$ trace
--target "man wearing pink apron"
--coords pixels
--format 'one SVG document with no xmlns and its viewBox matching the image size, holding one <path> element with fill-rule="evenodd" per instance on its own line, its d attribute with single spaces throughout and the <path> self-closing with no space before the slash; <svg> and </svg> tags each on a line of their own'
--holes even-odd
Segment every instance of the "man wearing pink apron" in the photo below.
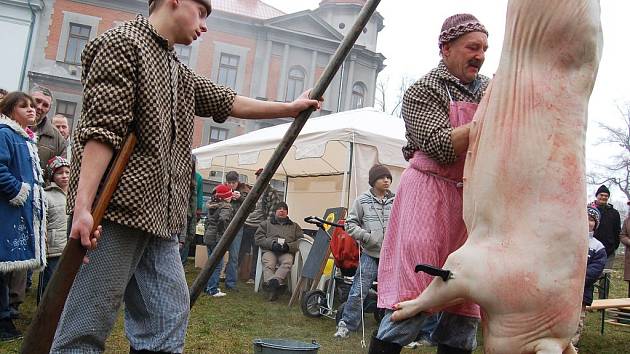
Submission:
<svg viewBox="0 0 630 354">
<path fill-rule="evenodd" d="M 449 255 L 465 243 L 467 234 L 462 214 L 462 180 L 465 157 L 468 145 L 469 125 L 489 80 L 478 74 L 487 48 L 487 30 L 472 14 L 458 14 L 445 19 L 439 38 L 440 52 L 442 59 L 438 66 L 410 87 L 405 93 L 402 111 L 405 122 L 407 144 L 402 151 L 410 164 L 402 175 L 381 253 L 378 274 L 378 306 L 387 310 L 378 332 L 372 340 L 369 353 L 399 353 L 402 347 L 415 339 L 429 313 L 423 313 L 413 318 L 397 322 L 391 320 L 392 310 L 397 303 L 415 298 L 420 295 L 432 280 L 432 276 L 414 271 L 416 264 L 427 264 L 441 268 Z M 466 303 L 444 309 L 430 339 L 438 344 L 437 353 L 471 353 L 476 347 L 476 334 L 480 316 L 478 305 Z"/>
</svg>

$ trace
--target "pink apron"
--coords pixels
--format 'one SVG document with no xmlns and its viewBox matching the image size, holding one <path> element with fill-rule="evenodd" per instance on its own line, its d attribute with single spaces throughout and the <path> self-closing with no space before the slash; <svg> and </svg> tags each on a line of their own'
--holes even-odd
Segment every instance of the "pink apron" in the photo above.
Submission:
<svg viewBox="0 0 630 354">
<path fill-rule="evenodd" d="M 433 277 L 423 273 L 414 273 L 415 264 L 430 264 L 441 268 L 449 255 L 463 245 L 467 238 L 467 234 L 462 212 L 462 182 L 465 159 L 465 152 L 458 156 L 455 162 L 449 165 L 441 165 L 417 150 L 408 167 L 402 174 L 381 252 L 378 274 L 378 307 L 390 309 L 399 302 L 415 298 L 429 285 Z M 471 122 L 478 104 L 459 101 L 454 101 L 450 98 L 449 117 L 452 126 L 457 127 Z M 443 310 L 456 314 L 479 318 L 479 306 L 473 303 L 465 303 Z"/>
</svg>

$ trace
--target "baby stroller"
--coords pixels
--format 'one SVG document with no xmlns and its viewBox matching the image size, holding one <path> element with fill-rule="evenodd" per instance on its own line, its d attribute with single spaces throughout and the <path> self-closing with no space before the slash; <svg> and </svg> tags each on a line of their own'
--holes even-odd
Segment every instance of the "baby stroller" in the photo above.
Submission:
<svg viewBox="0 0 630 354">
<path fill-rule="evenodd" d="M 359 250 L 357 243 L 345 231 L 343 218 L 337 223 L 311 216 L 304 219 L 308 223 L 314 224 L 325 231 L 330 241 L 330 246 L 335 261 L 330 268 L 330 279 L 323 281 L 323 286 L 305 293 L 302 299 L 301 306 L 303 314 L 308 317 L 319 317 L 324 316 L 335 319 L 337 323 L 341 320 L 352 282 L 352 278 L 357 273 Z M 373 284 L 363 303 L 363 309 L 365 313 L 373 313 L 376 321 L 380 323 L 385 311 L 377 308 L 377 301 L 376 284 Z M 334 227 L 332 235 L 327 231 L 325 225 Z M 336 304 L 338 309 L 334 310 Z M 338 298 L 334 299 L 337 293 Z"/>
</svg>

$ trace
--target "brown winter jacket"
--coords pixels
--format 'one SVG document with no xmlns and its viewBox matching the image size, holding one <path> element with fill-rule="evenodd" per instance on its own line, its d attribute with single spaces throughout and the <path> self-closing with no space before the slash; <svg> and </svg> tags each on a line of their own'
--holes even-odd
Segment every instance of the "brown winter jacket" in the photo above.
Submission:
<svg viewBox="0 0 630 354">
<path fill-rule="evenodd" d="M 56 156 L 61 156 L 65 158 L 67 154 L 66 141 L 57 129 L 52 125 L 51 121 L 48 117 L 44 117 L 42 121 L 38 125 L 34 127 L 34 131 L 37 135 L 38 139 L 37 140 L 38 154 L 40 161 L 40 165 L 45 175 L 47 175 L 47 164 L 50 159 Z M 49 176 L 45 176 L 48 181 Z"/>
<path fill-rule="evenodd" d="M 218 123 L 224 122 L 230 113 L 236 94 L 233 90 L 216 85 L 207 78 L 196 74 L 179 62 L 173 49 L 165 38 L 161 37 L 147 19 L 140 15 L 136 19 L 106 32 L 89 43 L 82 54 L 84 97 L 81 118 L 73 136 L 72 164 L 68 202 L 69 213 L 73 211 L 84 146 L 90 139 L 109 145 L 115 150 L 119 150 L 125 138 L 131 130 L 135 131 L 138 141 L 106 212 L 105 219 L 165 238 L 181 231 L 186 218 L 190 193 L 190 177 L 192 173 L 191 151 L 194 116 L 211 117 Z"/>
<path fill-rule="evenodd" d="M 295 254 L 298 250 L 298 240 L 303 237 L 303 231 L 299 225 L 288 218 L 282 221 L 278 219 L 274 216 L 261 223 L 258 228 L 255 234 L 255 243 L 264 250 L 271 251 L 273 242 L 278 242 L 278 238 L 284 238 L 286 244 L 288 244 L 290 253 Z"/>
</svg>

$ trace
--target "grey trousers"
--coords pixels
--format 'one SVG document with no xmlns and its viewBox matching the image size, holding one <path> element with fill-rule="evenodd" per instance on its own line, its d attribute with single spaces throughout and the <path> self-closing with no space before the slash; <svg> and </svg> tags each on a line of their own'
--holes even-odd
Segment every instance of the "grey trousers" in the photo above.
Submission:
<svg viewBox="0 0 630 354">
<path fill-rule="evenodd" d="M 56 332 L 51 353 L 102 353 L 105 348 L 105 342 L 117 318 L 117 312 L 124 300 L 125 332 L 131 346 L 137 350 L 163 351 L 182 353 L 189 312 L 189 294 L 178 248 L 178 241 L 175 236 L 170 240 L 162 239 L 141 231 L 104 220 L 102 237 L 96 250 L 88 252 L 90 263 L 82 265 L 72 287 Z"/>
</svg>

